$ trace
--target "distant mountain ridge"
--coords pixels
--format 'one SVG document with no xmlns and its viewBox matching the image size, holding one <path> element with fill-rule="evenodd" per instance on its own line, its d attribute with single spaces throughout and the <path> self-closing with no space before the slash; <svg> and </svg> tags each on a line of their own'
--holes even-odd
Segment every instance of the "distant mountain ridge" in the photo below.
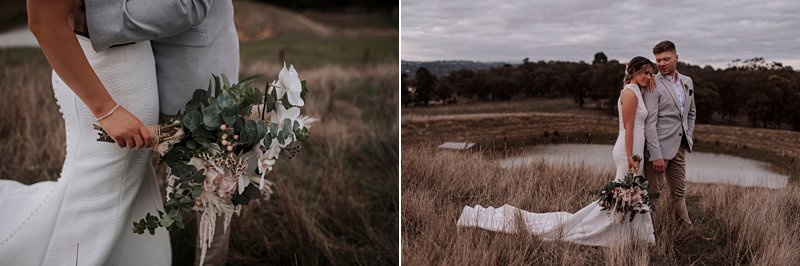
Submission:
<svg viewBox="0 0 800 266">
<path fill-rule="evenodd" d="M 484 62 L 461 60 L 430 61 L 426 62 L 418 61 L 407 61 L 403 60 L 401 63 L 401 71 L 409 77 L 413 77 L 419 67 L 424 67 L 437 77 L 443 77 L 454 71 L 462 69 L 479 70 L 488 69 L 502 66 L 510 63 L 504 62 Z"/>
</svg>

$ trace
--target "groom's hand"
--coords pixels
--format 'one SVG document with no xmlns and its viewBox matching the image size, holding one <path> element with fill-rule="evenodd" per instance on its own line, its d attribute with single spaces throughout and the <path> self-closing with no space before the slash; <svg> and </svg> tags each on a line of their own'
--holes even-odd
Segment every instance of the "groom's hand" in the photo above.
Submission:
<svg viewBox="0 0 800 266">
<path fill-rule="evenodd" d="M 662 159 L 658 159 L 660 160 L 656 160 L 652 161 L 653 169 L 655 172 L 660 173 L 664 172 L 665 170 L 665 161 Z"/>
</svg>

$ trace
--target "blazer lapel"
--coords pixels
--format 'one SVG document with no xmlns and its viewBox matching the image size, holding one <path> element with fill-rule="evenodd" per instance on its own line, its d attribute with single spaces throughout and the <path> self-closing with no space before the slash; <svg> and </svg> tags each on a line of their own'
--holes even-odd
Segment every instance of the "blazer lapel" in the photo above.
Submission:
<svg viewBox="0 0 800 266">
<path fill-rule="evenodd" d="M 659 79 L 665 87 L 668 92 L 671 96 L 674 102 L 676 108 L 680 111 L 680 106 L 676 95 L 673 88 L 669 82 L 661 73 Z M 683 112 L 678 112 L 682 115 L 683 117 Z"/>
</svg>

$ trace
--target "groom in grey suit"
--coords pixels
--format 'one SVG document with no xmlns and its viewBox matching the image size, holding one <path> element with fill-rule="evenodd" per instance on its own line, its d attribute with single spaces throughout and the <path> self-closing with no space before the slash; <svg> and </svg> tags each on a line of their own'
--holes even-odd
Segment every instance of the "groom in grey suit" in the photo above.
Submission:
<svg viewBox="0 0 800 266">
<path fill-rule="evenodd" d="M 176 1 L 154 0 L 85 0 L 86 20 L 90 40 L 94 49 L 99 51 L 138 41 L 150 40 L 155 59 L 160 108 L 162 122 L 176 115 L 191 98 L 195 89 L 205 89 L 212 74 L 218 75 L 224 73 L 232 83 L 237 82 L 239 73 L 239 48 L 238 37 L 233 18 L 234 9 L 231 0 L 190 0 Z M 205 265 L 226 265 L 230 230 L 215 230 L 214 243 L 208 251 L 205 260 Z M 195 264 L 199 264 L 199 241 L 196 249 Z M 217 227 L 221 228 L 223 219 L 218 219 Z"/>
<path fill-rule="evenodd" d="M 690 77 L 678 73 L 676 69 L 678 58 L 675 46 L 671 41 L 661 41 L 653 49 L 659 71 L 654 80 L 655 84 L 655 90 L 643 93 L 643 100 L 648 112 L 645 123 L 646 152 L 645 169 L 645 174 L 650 184 L 653 198 L 658 199 L 665 178 L 670 192 L 669 197 L 675 211 L 675 215 L 685 228 L 694 233 L 701 238 L 707 239 L 696 232 L 689 217 L 685 199 L 686 161 L 686 152 L 692 152 L 696 113 L 694 97 L 694 84 Z"/>
<path fill-rule="evenodd" d="M 233 84 L 237 81 L 239 69 L 239 53 L 238 38 L 233 19 L 233 6 L 231 0 L 188 0 L 180 1 L 146 0 L 129 1 L 125 0 L 85 0 L 89 38 L 95 51 L 101 51 L 117 45 L 146 40 L 150 40 L 155 57 L 161 113 L 168 116 L 176 114 L 192 96 L 195 89 L 205 89 L 212 74 L 224 73 Z"/>
</svg>

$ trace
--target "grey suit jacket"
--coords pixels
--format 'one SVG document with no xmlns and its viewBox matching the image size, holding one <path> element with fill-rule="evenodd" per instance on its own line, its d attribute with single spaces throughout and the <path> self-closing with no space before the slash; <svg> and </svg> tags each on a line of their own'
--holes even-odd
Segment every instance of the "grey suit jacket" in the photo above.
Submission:
<svg viewBox="0 0 800 266">
<path fill-rule="evenodd" d="M 684 111 L 682 113 L 678 102 L 678 96 L 669 84 L 667 78 L 660 74 L 656 75 L 656 88 L 653 92 L 643 91 L 643 100 L 648 111 L 645 123 L 646 155 L 652 161 L 661 159 L 670 160 L 674 158 L 677 153 L 683 138 L 687 141 L 689 153 L 692 151 L 693 141 L 693 134 L 696 116 L 696 110 L 694 98 L 694 88 L 692 79 L 679 73 L 679 77 L 685 85 L 684 91 L 685 95 Z"/>
<path fill-rule="evenodd" d="M 233 6 L 231 0 L 85 0 L 88 31 L 93 47 L 97 51 L 108 49 L 113 45 L 150 40 L 155 58 L 158 89 L 161 114 L 175 115 L 191 97 L 194 90 L 205 89 L 212 74 L 226 74 L 231 82 L 237 82 L 239 69 L 239 49 L 238 38 L 233 19 Z"/>
</svg>

